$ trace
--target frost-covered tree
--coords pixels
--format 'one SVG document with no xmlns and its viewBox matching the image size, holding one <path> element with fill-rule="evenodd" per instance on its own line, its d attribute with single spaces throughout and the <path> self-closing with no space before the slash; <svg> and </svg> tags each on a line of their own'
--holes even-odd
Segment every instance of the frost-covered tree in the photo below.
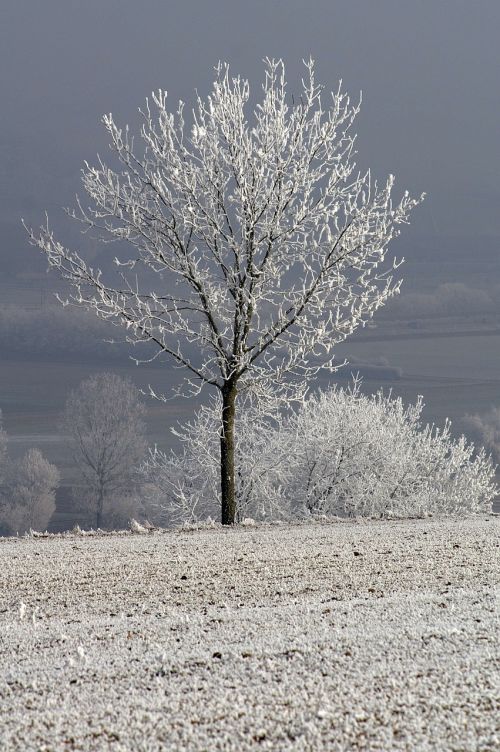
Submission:
<svg viewBox="0 0 500 752">
<path fill-rule="evenodd" d="M 121 491 L 128 497 L 133 490 L 135 466 L 142 460 L 146 447 L 144 436 L 145 430 L 143 419 L 145 409 L 138 389 L 128 380 L 111 373 L 95 374 L 85 380 L 68 396 L 62 421 L 63 430 L 70 437 L 75 461 L 82 474 L 94 508 L 96 527 L 100 527 L 106 500 Z"/>
<path fill-rule="evenodd" d="M 55 493 L 60 481 L 60 476 L 56 467 L 44 458 L 41 452 L 37 449 L 30 449 L 19 461 L 11 462 L 8 466 L 7 481 L 2 500 L 0 500 L 0 526 L 6 528 L 11 533 L 18 534 L 32 530 L 41 531 L 45 530 L 55 510 Z"/>
<path fill-rule="evenodd" d="M 299 407 L 287 413 L 277 412 L 273 418 L 252 405 L 238 416 L 236 448 L 236 492 L 241 515 L 264 519 L 314 515 L 369 516 L 411 516 L 486 511 L 495 495 L 495 467 L 483 450 L 476 452 L 474 445 L 461 438 L 453 439 L 448 421 L 443 429 L 421 424 L 422 400 L 406 407 L 401 400 L 382 393 L 364 396 L 356 382 L 350 389 L 334 388 L 311 396 Z M 216 404 L 202 409 L 194 421 L 177 432 L 184 442 L 183 451 L 168 455 L 153 449 L 141 469 L 152 486 L 157 505 L 163 509 L 166 522 L 193 521 L 217 514 L 216 487 L 218 476 L 216 429 L 219 411 Z"/>
<path fill-rule="evenodd" d="M 7 435 L 2 426 L 0 410 L 0 533 L 17 534 L 31 530 L 45 530 L 55 509 L 55 493 L 59 483 L 59 473 L 56 467 L 46 460 L 38 449 L 30 449 L 21 459 L 14 461 L 9 458 L 7 452 Z"/>
<path fill-rule="evenodd" d="M 306 74 L 295 98 L 287 93 L 283 62 L 267 59 L 262 97 L 249 113 L 249 81 L 230 76 L 228 65 L 219 64 L 212 92 L 205 100 L 198 96 L 190 124 L 186 124 L 183 102 L 171 113 L 164 90 L 153 94 L 142 112 L 141 146 L 107 114 L 104 120 L 119 167 L 109 167 L 100 158 L 96 167 L 86 166 L 82 180 L 88 198 L 69 214 L 106 242 L 117 241 L 131 250 L 116 257 L 118 278 L 105 275 L 56 239 L 48 225 L 29 237 L 46 253 L 49 264 L 74 286 L 70 302 L 94 310 L 98 316 L 125 327 L 131 343 L 150 343 L 158 356 L 167 355 L 187 371 L 187 383 L 196 390 L 207 384 L 220 392 L 220 479 L 222 522 L 230 525 L 236 518 L 234 450 L 237 395 L 253 390 L 268 396 L 286 390 L 295 378 L 298 391 L 321 368 L 333 368 L 333 348 L 366 321 L 400 287 L 392 273 L 398 264 L 384 265 L 388 245 L 417 202 L 405 192 L 401 200 L 392 203 L 393 176 L 379 186 L 368 172 L 356 172 L 352 125 L 360 109 L 340 88 L 326 98 L 315 80 L 313 61 L 306 62 Z"/>
<path fill-rule="evenodd" d="M 0 408 L 0 487 L 2 486 L 5 480 L 6 467 L 7 463 L 7 435 L 3 427 L 2 416 L 2 412 Z"/>
<path fill-rule="evenodd" d="M 467 434 L 471 436 L 474 441 L 484 446 L 488 452 L 490 452 L 495 462 L 500 465 L 500 406 L 493 406 L 487 413 L 480 415 L 468 415 L 463 418 L 462 423 L 463 427 Z"/>
<path fill-rule="evenodd" d="M 155 447 L 151 449 L 139 469 L 144 481 L 144 493 L 164 525 L 179 524 L 211 518 L 220 518 L 220 449 L 219 444 L 220 398 L 215 398 L 209 405 L 201 407 L 193 421 L 177 428 L 174 432 L 181 444 L 180 450 L 166 453 Z M 269 409 L 247 399 L 236 417 L 235 466 L 235 492 L 237 513 L 236 522 L 248 517 L 261 520 L 288 517 L 290 512 L 285 490 L 288 469 L 289 437 L 278 414 L 273 416 Z"/>
</svg>

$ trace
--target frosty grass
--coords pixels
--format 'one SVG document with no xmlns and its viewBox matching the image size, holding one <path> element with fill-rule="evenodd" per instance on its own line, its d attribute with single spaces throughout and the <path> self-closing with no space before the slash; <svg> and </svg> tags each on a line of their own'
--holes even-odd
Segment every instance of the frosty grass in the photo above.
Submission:
<svg viewBox="0 0 500 752">
<path fill-rule="evenodd" d="M 274 525 L 162 533 L 0 539 L 0 748 L 2 752 L 40 750 L 315 750 L 498 750 L 500 738 L 494 731 L 499 698 L 495 587 L 499 580 L 498 521 L 493 515 L 464 519 Z"/>
</svg>

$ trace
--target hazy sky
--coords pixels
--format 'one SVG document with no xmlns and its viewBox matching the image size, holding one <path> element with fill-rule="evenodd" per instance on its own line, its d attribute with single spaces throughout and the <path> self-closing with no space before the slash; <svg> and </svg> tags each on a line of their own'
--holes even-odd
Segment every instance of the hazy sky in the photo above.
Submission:
<svg viewBox="0 0 500 752">
<path fill-rule="evenodd" d="M 173 105 L 179 97 L 189 101 L 196 86 L 205 95 L 213 78 L 213 67 L 220 58 L 260 86 L 263 56 L 283 57 L 287 63 L 291 90 L 297 88 L 302 58 L 311 55 L 317 60 L 318 79 L 333 89 L 340 77 L 353 96 L 363 89 L 363 108 L 358 122 L 360 167 L 371 166 L 379 177 L 395 172 L 398 187 L 416 193 L 428 191 L 428 200 L 416 213 L 405 243 L 421 238 L 453 237 L 472 245 L 497 244 L 500 236 L 499 127 L 500 0 L 245 0 L 141 0 L 2 0 L 0 7 L 0 224 L 0 250 L 7 270 L 24 241 L 18 222 L 21 214 L 37 224 L 47 207 L 56 226 L 60 220 L 56 207 L 70 204 L 79 186 L 79 172 L 84 158 L 93 161 L 97 151 L 105 152 L 106 142 L 99 117 L 111 110 L 120 122 L 136 122 L 136 111 L 152 88 L 167 88 Z M 34 258 L 21 253 L 21 263 Z"/>
<path fill-rule="evenodd" d="M 26 291 L 30 273 L 44 273 L 46 266 L 42 253 L 29 247 L 19 219 L 23 216 L 34 226 L 43 221 L 45 208 L 59 234 L 75 247 L 82 241 L 76 229 L 67 229 L 61 207 L 73 204 L 83 160 L 95 161 L 96 152 L 106 153 L 106 138 L 100 118 L 111 110 L 119 123 L 137 123 L 137 109 L 153 88 L 167 88 L 174 108 L 179 97 L 191 102 L 195 87 L 205 96 L 213 80 L 213 67 L 220 58 L 260 88 L 265 55 L 286 59 L 290 91 L 298 90 L 302 57 L 316 58 L 318 79 L 334 90 L 340 77 L 354 98 L 363 90 L 363 106 L 357 125 L 360 168 L 371 167 L 378 178 L 394 172 L 398 189 L 429 195 L 394 246 L 395 253 L 410 257 L 403 269 L 403 294 L 430 292 L 443 282 L 462 281 L 470 287 L 494 288 L 500 284 L 500 149 L 499 144 L 500 0 L 142 0 L 0 0 L 0 302 L 26 304 L 28 296 L 57 276 L 30 281 L 32 291 Z M 384 358 L 410 376 L 393 385 L 408 400 L 423 392 L 433 420 L 487 409 L 498 397 L 498 337 L 433 341 L 359 343 L 346 354 L 367 360 Z M 6 426 L 11 436 L 55 431 L 54 418 L 68 389 L 84 374 L 79 366 L 72 375 L 49 362 L 35 370 L 16 363 L 7 369 L 9 346 L 3 342 L 0 388 Z M 8 317 L 0 333 L 16 340 L 14 359 L 25 342 L 23 331 L 9 325 Z M 40 346 L 45 347 L 45 323 L 34 313 L 25 325 L 40 333 Z M 462 378 L 461 392 L 439 377 Z M 480 388 L 471 378 L 488 378 Z M 13 274 L 19 275 L 14 288 L 8 286 Z M 57 389 L 57 405 L 47 397 Z M 48 413 L 46 427 L 38 418 Z M 26 343 L 26 354 L 37 357 Z"/>
</svg>

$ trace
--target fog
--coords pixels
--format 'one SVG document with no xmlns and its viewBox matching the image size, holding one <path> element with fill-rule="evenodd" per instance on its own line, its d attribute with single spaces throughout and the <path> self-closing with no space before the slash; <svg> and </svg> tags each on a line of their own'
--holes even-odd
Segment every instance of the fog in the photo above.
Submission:
<svg viewBox="0 0 500 752">
<path fill-rule="evenodd" d="M 221 58 L 259 87 L 264 55 L 283 57 L 287 62 L 291 90 L 298 88 L 302 57 L 315 56 L 319 80 L 334 90 L 340 77 L 354 97 L 363 90 L 363 105 L 357 128 L 360 164 L 370 166 L 380 177 L 393 171 L 401 188 L 430 195 L 399 246 L 401 250 L 445 236 L 474 255 L 500 235 L 497 128 L 500 106 L 496 92 L 499 57 L 497 38 L 500 10 L 497 0 L 449 0 L 402 3 L 398 0 L 349 0 L 300 2 L 296 0 L 257 0 L 249 4 L 218 0 L 208 3 L 198 0 L 171 3 L 149 0 L 139 5 L 129 0 L 45 0 L 42 4 L 26 0 L 4 0 L 0 12 L 0 87 L 3 113 L 0 123 L 2 253 L 4 274 L 44 264 L 33 255 L 27 262 L 19 216 L 41 222 L 46 207 L 59 222 L 55 208 L 69 204 L 77 190 L 81 163 L 106 149 L 106 139 L 99 121 L 103 113 L 112 111 L 119 122 L 137 123 L 137 109 L 154 88 L 167 88 L 172 104 L 181 98 L 190 103 L 195 89 L 206 93 L 213 78 L 213 67 Z"/>
<path fill-rule="evenodd" d="M 60 207 L 74 204 L 82 163 L 107 150 L 101 114 L 112 111 L 118 122 L 138 124 L 137 109 L 153 88 L 167 88 L 172 107 L 180 97 L 190 104 L 196 88 L 204 96 L 213 80 L 213 66 L 222 58 L 259 88 L 265 55 L 285 58 L 291 92 L 299 88 L 302 57 L 316 58 L 318 80 L 334 90 L 339 79 L 355 98 L 362 89 L 363 105 L 357 124 L 358 164 L 382 179 L 390 172 L 396 174 L 396 192 L 427 193 L 427 198 L 392 247 L 392 253 L 404 258 L 402 295 L 379 314 L 372 329 L 361 330 L 340 351 L 365 378 L 365 389 L 391 386 L 410 400 L 423 392 L 431 421 L 485 410 L 500 399 L 500 260 L 500 205 L 498 125 L 500 110 L 498 95 L 500 4 L 495 0 L 423 0 L 415 4 L 393 0 L 310 0 L 256 0 L 251 3 L 192 0 L 182 2 L 102 0 L 3 0 L 0 9 L 0 266 L 0 346 L 2 351 L 0 405 L 13 443 L 54 434 L 56 416 L 76 379 L 96 370 L 124 370 L 146 387 L 149 377 L 167 391 L 179 372 L 134 366 L 127 349 L 101 344 L 110 335 L 105 326 L 77 312 L 56 309 L 51 293 L 64 290 L 54 274 L 47 275 L 43 254 L 28 246 L 20 217 L 35 226 L 43 222 L 45 209 L 62 239 L 105 266 L 112 255 L 68 221 Z M 172 418 L 191 414 L 193 404 L 172 402 L 159 413 L 151 406 L 151 437 L 167 443 Z"/>
</svg>

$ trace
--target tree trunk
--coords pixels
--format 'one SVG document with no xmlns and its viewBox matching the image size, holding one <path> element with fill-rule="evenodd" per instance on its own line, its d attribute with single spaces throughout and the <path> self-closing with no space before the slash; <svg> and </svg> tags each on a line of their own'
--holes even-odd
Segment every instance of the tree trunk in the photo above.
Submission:
<svg viewBox="0 0 500 752">
<path fill-rule="evenodd" d="M 235 425 L 235 406 L 237 391 L 235 383 L 227 383 L 222 390 L 223 403 L 222 412 L 222 430 L 220 443 L 221 453 L 221 521 L 223 525 L 231 525 L 235 523 L 237 509 L 236 504 L 235 479 L 235 463 L 234 459 L 235 449 L 234 429 Z"/>
<path fill-rule="evenodd" d="M 96 503 L 96 529 L 100 528 L 102 520 L 103 507 L 104 495 L 104 488 L 100 483 L 98 493 L 98 497 Z"/>
</svg>

